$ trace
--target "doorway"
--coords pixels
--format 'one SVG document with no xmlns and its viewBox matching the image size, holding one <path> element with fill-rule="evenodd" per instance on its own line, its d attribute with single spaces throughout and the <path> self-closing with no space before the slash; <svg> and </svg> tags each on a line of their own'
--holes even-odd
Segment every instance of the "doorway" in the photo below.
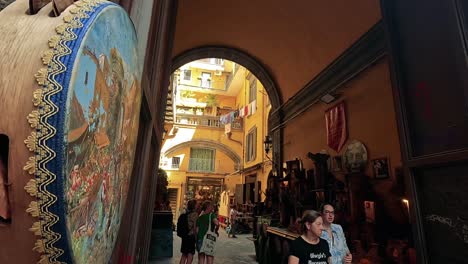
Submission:
<svg viewBox="0 0 468 264">
<path fill-rule="evenodd" d="M 258 175 L 254 174 L 246 177 L 245 182 L 245 202 L 248 203 L 254 204 L 261 201 L 260 195 L 259 194 L 261 190 L 261 181 L 257 181 L 257 176 Z"/>
<path fill-rule="evenodd" d="M 201 202 L 207 200 L 213 201 L 213 204 L 218 204 L 220 197 L 222 190 L 223 192 L 224 178 L 214 178 L 192 177 L 188 177 L 187 180 L 186 202 L 193 199 L 197 200 L 197 202 Z"/>
</svg>

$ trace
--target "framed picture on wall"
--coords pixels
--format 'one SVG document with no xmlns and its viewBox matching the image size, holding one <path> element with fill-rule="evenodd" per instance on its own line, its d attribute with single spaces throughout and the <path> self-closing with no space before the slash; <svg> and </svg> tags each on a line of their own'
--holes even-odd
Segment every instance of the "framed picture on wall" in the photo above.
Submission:
<svg viewBox="0 0 468 264">
<path fill-rule="evenodd" d="M 384 157 L 382 158 L 372 159 L 371 164 L 372 164 L 373 174 L 375 179 L 385 179 L 390 177 L 389 167 L 389 162 L 388 158 Z"/>
</svg>

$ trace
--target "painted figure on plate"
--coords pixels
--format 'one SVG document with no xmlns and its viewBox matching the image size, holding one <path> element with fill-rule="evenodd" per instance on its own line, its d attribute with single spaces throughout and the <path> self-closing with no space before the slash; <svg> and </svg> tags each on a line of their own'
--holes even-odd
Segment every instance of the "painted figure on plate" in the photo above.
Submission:
<svg viewBox="0 0 468 264">
<path fill-rule="evenodd" d="M 134 158 L 139 119 L 140 97 L 139 73 L 135 47 L 136 38 L 131 32 L 113 35 L 106 33 L 119 31 L 108 27 L 119 27 L 119 23 L 129 23 L 128 18 L 112 10 L 100 16 L 90 30 L 78 53 L 77 61 L 70 85 L 69 111 L 66 120 L 68 133 L 65 139 L 67 158 L 64 170 L 68 177 L 66 181 L 67 223 L 75 263 L 107 263 L 112 252 L 124 207 Z"/>
</svg>

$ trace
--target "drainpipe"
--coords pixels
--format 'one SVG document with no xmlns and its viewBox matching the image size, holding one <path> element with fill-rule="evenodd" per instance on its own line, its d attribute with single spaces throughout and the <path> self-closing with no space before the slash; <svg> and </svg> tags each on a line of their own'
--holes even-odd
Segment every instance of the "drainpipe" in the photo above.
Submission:
<svg viewBox="0 0 468 264">
<path fill-rule="evenodd" d="M 242 146 L 242 142 L 231 138 L 232 137 L 232 133 L 230 132 L 228 133 L 226 133 L 228 139 L 232 141 L 237 143 Z"/>
</svg>

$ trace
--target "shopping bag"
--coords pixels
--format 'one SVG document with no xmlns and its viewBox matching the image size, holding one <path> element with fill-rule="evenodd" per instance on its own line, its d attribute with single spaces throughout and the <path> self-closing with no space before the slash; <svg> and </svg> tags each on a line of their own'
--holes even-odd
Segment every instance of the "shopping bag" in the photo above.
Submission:
<svg viewBox="0 0 468 264">
<path fill-rule="evenodd" d="M 216 243 L 217 237 L 216 233 L 211 231 L 211 221 L 212 223 L 211 213 L 209 216 L 209 226 L 206 234 L 204 235 L 202 245 L 200 251 L 200 253 L 203 253 L 210 256 L 214 256 L 215 247 Z"/>
</svg>

